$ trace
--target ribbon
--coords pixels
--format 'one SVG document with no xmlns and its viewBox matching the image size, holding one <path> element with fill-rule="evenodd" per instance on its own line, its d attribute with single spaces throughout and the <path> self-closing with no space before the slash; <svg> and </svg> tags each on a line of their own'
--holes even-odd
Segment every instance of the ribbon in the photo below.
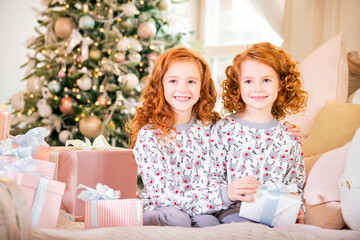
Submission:
<svg viewBox="0 0 360 240">
<path fill-rule="evenodd" d="M 32 154 L 31 152 L 32 157 L 36 157 L 40 149 L 40 146 L 44 146 L 49 147 L 49 145 L 44 141 L 45 137 L 49 135 L 50 131 L 45 128 L 41 127 L 37 127 L 30 130 L 23 135 L 17 135 L 15 138 L 14 143 L 23 148 L 30 146 L 32 147 Z"/>
<path fill-rule="evenodd" d="M 275 215 L 275 212 L 277 208 L 279 198 L 281 193 L 287 193 L 296 192 L 297 188 L 296 184 L 285 185 L 284 183 L 276 183 L 274 184 L 265 185 L 261 185 L 260 184 L 259 189 L 264 190 L 266 193 L 263 206 L 260 213 L 259 222 L 267 225 L 270 226 Z"/>
<path fill-rule="evenodd" d="M 136 200 L 137 210 L 137 226 L 140 226 L 141 224 L 142 216 L 141 218 L 141 213 L 143 210 L 141 202 L 141 200 Z"/>
<path fill-rule="evenodd" d="M 43 178 L 45 177 L 40 177 L 37 189 L 33 203 L 31 211 L 31 218 L 33 227 L 37 227 L 39 222 L 40 217 L 45 199 L 47 187 L 48 187 L 49 179 Z"/>
<path fill-rule="evenodd" d="M 86 37 L 84 38 L 78 30 L 74 29 L 73 30 L 70 37 L 71 39 L 69 44 L 66 50 L 67 53 L 69 54 L 75 47 L 77 45 L 81 42 L 82 42 L 81 51 L 81 61 L 83 62 L 87 60 L 89 56 L 89 45 L 94 42 L 93 41 L 90 37 Z"/>
<path fill-rule="evenodd" d="M 78 189 L 85 188 L 86 190 L 81 191 L 78 196 L 78 199 L 80 199 L 84 201 L 106 200 L 115 200 L 120 198 L 120 192 L 119 190 L 115 191 L 111 188 L 107 186 L 100 183 L 96 184 L 96 189 L 91 188 L 81 184 L 76 188 Z"/>
<path fill-rule="evenodd" d="M 89 139 L 85 137 L 85 142 L 77 139 L 75 140 L 67 140 L 65 145 L 66 147 L 70 145 L 72 145 L 80 149 L 89 150 L 93 150 L 110 149 L 115 148 L 108 143 L 103 135 L 99 135 L 94 141 L 91 145 L 91 143 Z"/>
<path fill-rule="evenodd" d="M 97 218 L 98 220 L 97 213 L 97 201 L 91 201 L 91 226 L 92 228 L 96 228 L 98 227 L 98 223 Z"/>
</svg>

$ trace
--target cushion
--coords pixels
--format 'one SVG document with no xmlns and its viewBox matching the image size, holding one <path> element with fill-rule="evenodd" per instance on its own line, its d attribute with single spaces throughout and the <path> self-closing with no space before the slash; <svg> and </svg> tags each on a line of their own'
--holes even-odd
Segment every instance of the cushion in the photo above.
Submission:
<svg viewBox="0 0 360 240">
<path fill-rule="evenodd" d="M 304 142 L 303 152 L 307 154 L 316 155 L 338 148 L 351 141 L 356 131 L 360 126 L 360 104 L 353 104 L 330 101 L 328 101 L 315 118 L 312 129 L 309 136 Z"/>
<path fill-rule="evenodd" d="M 318 226 L 323 228 L 342 229 L 345 225 L 345 223 L 341 213 L 340 194 L 338 183 L 340 178 L 343 173 L 346 160 L 347 153 L 350 146 L 350 142 L 344 146 L 315 157 L 319 160 L 317 160 L 313 157 L 305 157 L 305 166 L 309 164 L 313 164 L 312 168 L 307 168 L 307 178 L 304 190 L 304 197 L 306 209 L 306 213 L 304 221 L 307 224 Z"/>
<path fill-rule="evenodd" d="M 305 112 L 300 113 L 288 116 L 284 119 L 301 127 L 304 137 L 308 136 L 312 127 L 313 121 L 316 115 L 324 105 L 327 100 L 346 102 L 348 90 L 348 66 L 346 53 L 342 38 L 342 34 L 338 34 L 338 35 L 324 43 L 309 55 L 300 65 L 300 71 L 303 81 L 305 91 L 307 91 L 309 96 Z"/>
</svg>

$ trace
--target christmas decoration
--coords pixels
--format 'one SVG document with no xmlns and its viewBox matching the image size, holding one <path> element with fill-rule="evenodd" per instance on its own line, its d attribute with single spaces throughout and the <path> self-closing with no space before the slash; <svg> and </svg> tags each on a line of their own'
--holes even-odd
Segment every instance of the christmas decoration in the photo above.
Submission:
<svg viewBox="0 0 360 240">
<path fill-rule="evenodd" d="M 80 120 L 79 127 L 81 134 L 82 134 L 86 137 L 90 138 L 94 138 L 98 136 L 100 134 L 101 130 L 101 120 L 96 116 L 89 116 Z"/>
<path fill-rule="evenodd" d="M 79 22 L 79 26 L 80 28 L 85 30 L 89 29 L 89 30 L 93 29 L 95 25 L 95 21 L 93 17 L 89 15 L 84 15 L 80 17 Z"/>
<path fill-rule="evenodd" d="M 42 126 L 52 131 L 46 140 L 51 146 L 63 145 L 67 139 L 82 139 L 86 137 L 93 138 L 101 134 L 114 146 L 124 147 L 127 143 L 127 136 L 124 125 L 134 115 L 136 107 L 140 105 L 139 98 L 151 71 L 155 60 L 165 50 L 176 46 L 187 45 L 184 38 L 190 34 L 184 31 L 184 26 L 176 23 L 176 6 L 183 0 L 177 0 L 171 4 L 171 0 L 103 0 L 41 0 L 47 8 L 39 12 L 39 25 L 35 27 L 37 36 L 32 37 L 27 43 L 28 48 L 33 52 L 24 66 L 26 69 L 24 78 L 27 82 L 27 90 L 15 94 L 10 100 L 13 110 L 14 108 L 11 135 L 23 134 L 33 127 Z"/>
<path fill-rule="evenodd" d="M 54 28 L 55 34 L 60 38 L 66 39 L 67 38 L 71 35 L 72 31 L 74 28 L 74 24 L 71 19 L 72 18 L 62 17 L 64 18 L 59 18 L 55 23 Z"/>
</svg>

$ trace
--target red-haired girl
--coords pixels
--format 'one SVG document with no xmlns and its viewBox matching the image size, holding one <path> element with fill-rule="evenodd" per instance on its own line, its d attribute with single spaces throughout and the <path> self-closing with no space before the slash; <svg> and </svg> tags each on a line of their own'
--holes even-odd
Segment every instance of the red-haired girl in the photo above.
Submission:
<svg viewBox="0 0 360 240">
<path fill-rule="evenodd" d="M 281 182 L 287 184 L 295 183 L 298 187 L 298 193 L 302 196 L 302 189 L 305 179 L 304 161 L 301 146 L 296 136 L 292 136 L 279 121 L 284 118 L 286 114 L 300 112 L 306 105 L 307 93 L 301 89 L 302 84 L 299 78 L 300 74 L 297 70 L 297 64 L 280 48 L 276 47 L 269 43 L 258 43 L 235 57 L 232 64 L 226 68 L 226 79 L 223 83 L 223 97 L 224 109 L 233 114 L 217 122 L 212 129 L 212 137 L 214 141 L 214 160 L 218 161 L 212 171 L 216 174 L 222 176 L 228 182 L 227 191 L 230 200 L 253 201 L 253 199 L 244 195 L 256 193 L 257 185 L 261 184 Z M 234 208 L 221 213 L 219 219 L 223 223 L 244 221 L 239 216 L 239 209 Z M 300 209 L 297 222 L 301 223 L 304 216 L 304 209 Z M 225 169 L 217 166 L 223 166 L 226 165 Z"/>
</svg>

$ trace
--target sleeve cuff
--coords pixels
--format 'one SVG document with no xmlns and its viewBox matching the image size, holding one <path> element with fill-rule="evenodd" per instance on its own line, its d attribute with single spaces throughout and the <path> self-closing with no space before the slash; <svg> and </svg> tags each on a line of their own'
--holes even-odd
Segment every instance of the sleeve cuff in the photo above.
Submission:
<svg viewBox="0 0 360 240">
<path fill-rule="evenodd" d="M 220 185 L 220 189 L 221 195 L 222 200 L 225 206 L 228 207 L 233 203 L 229 198 L 227 192 L 227 185 L 222 185 L 224 184 Z"/>
</svg>

